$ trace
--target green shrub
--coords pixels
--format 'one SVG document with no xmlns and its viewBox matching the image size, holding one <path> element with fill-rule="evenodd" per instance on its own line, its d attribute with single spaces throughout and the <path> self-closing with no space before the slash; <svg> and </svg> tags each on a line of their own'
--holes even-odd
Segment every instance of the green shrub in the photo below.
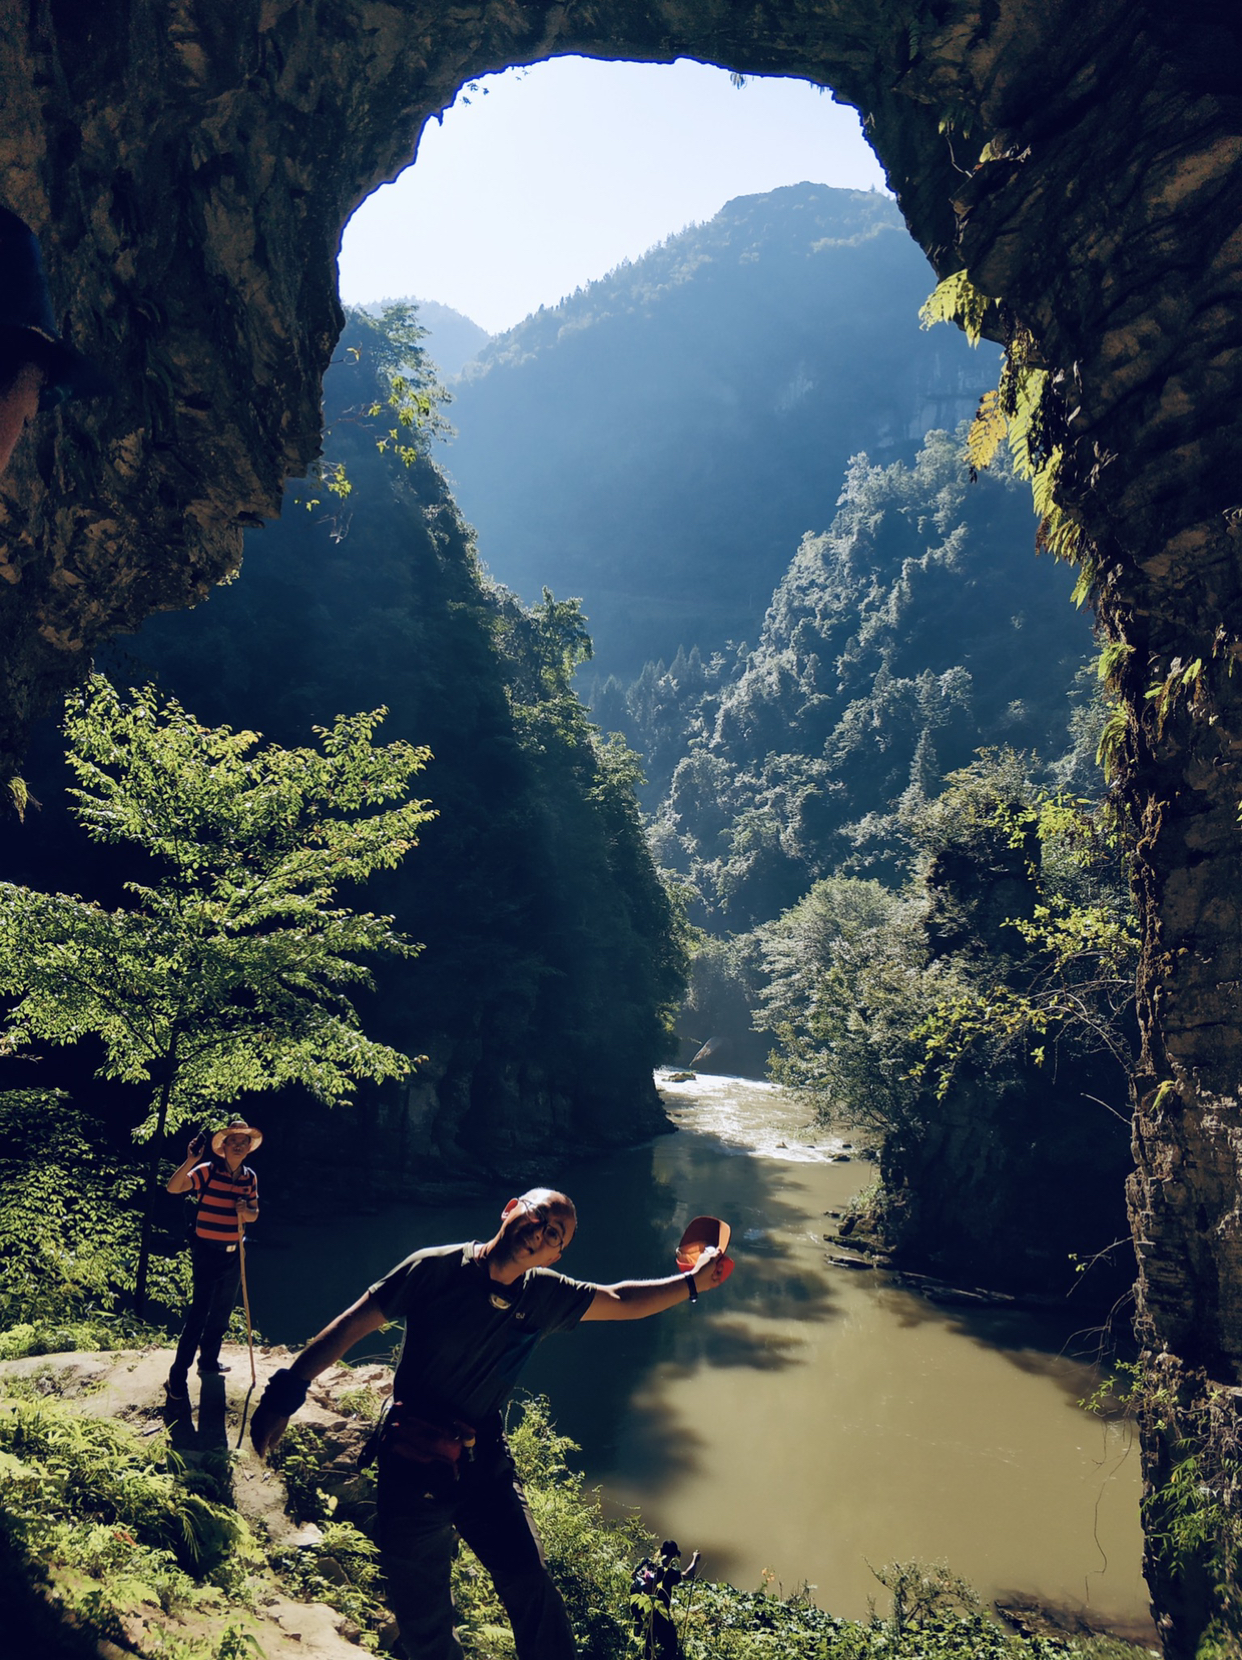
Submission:
<svg viewBox="0 0 1242 1660">
<path fill-rule="evenodd" d="M 143 1341 L 157 1330 L 120 1310 L 131 1305 L 138 1259 L 142 1174 L 138 1164 L 119 1161 L 97 1126 L 57 1090 L 0 1091 L 0 1328 L 0 1358 L 73 1349 L 114 1347 Z M 190 1287 L 187 1255 L 153 1257 L 148 1276 L 152 1297 L 174 1314 L 186 1305 Z"/>
<path fill-rule="evenodd" d="M 89 1578 L 85 1586 L 57 1587 L 56 1597 L 95 1633 L 118 1642 L 122 1616 L 146 1601 L 172 1613 L 204 1599 L 203 1580 L 220 1589 L 230 1612 L 250 1603 L 250 1576 L 262 1559 L 244 1521 L 229 1506 L 230 1462 L 187 1470 L 166 1445 L 139 1440 L 123 1425 L 83 1417 L 55 1398 L 41 1398 L 37 1376 L 9 1394 L 0 1418 L 0 1527 L 26 1562 L 31 1579 L 45 1578 L 45 1565 L 64 1565 Z M 790 1598 L 709 1581 L 684 1583 L 674 1594 L 673 1613 L 687 1660 L 1064 1660 L 1126 1660 L 1144 1653 L 1112 1638 L 1064 1642 L 1011 1636 L 983 1614 L 969 1589 L 944 1567 L 897 1562 L 876 1573 L 894 1600 L 891 1615 L 852 1622 L 818 1608 L 805 1588 Z M 508 1431 L 514 1460 L 584 1660 L 636 1660 L 630 1585 L 633 1563 L 655 1543 L 636 1518 L 610 1519 L 567 1462 L 574 1443 L 554 1430 L 544 1399 L 527 1401 Z M 288 1594 L 332 1606 L 357 1624 L 362 1647 L 374 1649 L 386 1617 L 376 1545 L 357 1527 L 331 1518 L 333 1503 L 321 1490 L 331 1445 L 307 1426 L 293 1425 L 283 1441 L 281 1461 L 295 1515 L 322 1523 L 322 1536 L 311 1546 L 274 1551 L 268 1562 Z M 507 1620 L 488 1575 L 464 1546 L 451 1570 L 462 1645 L 471 1660 L 505 1660 L 515 1652 Z M 255 1652 L 255 1639 L 236 1621 L 213 1644 L 152 1629 L 147 1650 L 151 1660 L 239 1660 Z"/>
<path fill-rule="evenodd" d="M 285 1481 L 289 1512 L 297 1522 L 325 1523 L 331 1520 L 337 1504 L 337 1497 L 324 1490 L 325 1465 L 331 1458 L 322 1435 L 305 1424 L 294 1422 L 286 1430 L 271 1460 Z M 373 1499 L 376 1479 L 374 1465 L 351 1478 L 350 1485 L 362 1503 Z"/>
<path fill-rule="evenodd" d="M 218 1500 L 193 1491 L 180 1460 L 168 1445 L 137 1441 L 125 1426 L 76 1414 L 55 1400 L 10 1400 L 0 1419 L 0 1461 L 5 1477 L 0 1505 L 0 1526 L 30 1558 L 69 1561 L 97 1549 L 95 1527 L 106 1526 L 120 1543 L 160 1554 L 159 1560 L 202 1578 L 225 1572 L 227 1559 L 238 1551 L 253 1551 L 245 1522 Z M 192 1479 L 201 1486 L 205 1479 L 201 1474 Z"/>
<path fill-rule="evenodd" d="M 326 1603 L 354 1621 L 362 1629 L 362 1645 L 373 1648 L 376 1634 L 389 1618 L 381 1598 L 381 1578 L 376 1544 L 350 1522 L 328 1522 L 316 1543 L 273 1555 L 268 1559 L 293 1593 L 304 1600 Z"/>
<path fill-rule="evenodd" d="M 626 1654 L 630 1632 L 629 1585 L 635 1559 L 652 1546 L 651 1536 L 636 1517 L 618 1520 L 604 1517 L 598 1492 L 584 1492 L 582 1476 L 569 1467 L 566 1456 L 578 1450 L 574 1441 L 556 1432 L 545 1397 L 527 1400 L 508 1435 L 514 1461 L 543 1544 L 550 1571 L 565 1600 L 581 1652 L 600 1657 Z"/>
</svg>

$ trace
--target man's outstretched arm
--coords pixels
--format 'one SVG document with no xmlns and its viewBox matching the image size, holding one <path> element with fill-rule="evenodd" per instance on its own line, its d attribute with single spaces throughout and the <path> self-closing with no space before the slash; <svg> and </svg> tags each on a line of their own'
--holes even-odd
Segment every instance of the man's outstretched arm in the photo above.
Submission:
<svg viewBox="0 0 1242 1660">
<path fill-rule="evenodd" d="M 586 1321 L 642 1319 L 691 1299 L 690 1283 L 693 1279 L 695 1295 L 717 1288 L 727 1276 L 727 1267 L 722 1267 L 721 1254 L 714 1246 L 703 1252 L 693 1273 L 678 1273 L 665 1279 L 625 1281 L 599 1288 L 590 1306 L 581 1318 Z"/>
<path fill-rule="evenodd" d="M 275 1373 L 255 1411 L 251 1425 L 251 1440 L 261 1457 L 275 1446 L 286 1428 L 289 1418 L 305 1398 L 305 1388 L 318 1374 L 342 1358 L 354 1344 L 386 1323 L 386 1317 L 372 1293 L 368 1292 L 328 1324 L 303 1350 L 288 1369 Z"/>
</svg>

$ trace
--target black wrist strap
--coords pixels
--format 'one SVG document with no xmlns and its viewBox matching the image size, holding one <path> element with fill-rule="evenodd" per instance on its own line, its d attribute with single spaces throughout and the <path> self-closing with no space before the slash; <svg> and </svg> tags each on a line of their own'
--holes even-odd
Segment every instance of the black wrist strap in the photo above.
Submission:
<svg viewBox="0 0 1242 1660">
<path fill-rule="evenodd" d="M 682 1275 L 687 1284 L 689 1293 L 689 1300 L 691 1305 L 695 1304 L 698 1299 L 698 1292 L 694 1277 L 689 1273 Z"/>
</svg>

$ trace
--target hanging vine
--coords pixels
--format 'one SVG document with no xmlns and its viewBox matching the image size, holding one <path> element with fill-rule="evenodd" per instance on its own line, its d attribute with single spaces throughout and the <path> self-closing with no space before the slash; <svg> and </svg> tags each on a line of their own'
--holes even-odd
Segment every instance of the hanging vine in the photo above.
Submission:
<svg viewBox="0 0 1242 1660">
<path fill-rule="evenodd" d="M 924 329 L 944 321 L 961 327 L 971 345 L 978 345 L 990 312 L 999 326 L 1004 353 L 998 386 L 982 395 L 966 437 L 966 456 L 972 482 L 994 461 L 1002 443 L 1007 443 L 1017 475 L 1029 483 L 1038 520 L 1035 546 L 1079 570 L 1071 598 L 1079 608 L 1093 596 L 1097 572 L 1086 536 L 1057 500 L 1064 473 L 1068 427 L 1060 384 L 1042 362 L 1032 333 L 1015 319 L 1008 306 L 985 295 L 973 285 L 965 269 L 942 280 L 919 311 Z M 1120 675 L 1133 648 L 1119 640 L 1105 643 L 1099 663 L 1099 677 L 1111 695 L 1108 715 L 1100 737 L 1096 759 L 1110 783 L 1120 766 L 1128 724 L 1127 710 L 1118 697 Z M 1149 698 L 1164 696 L 1156 711 L 1162 724 L 1174 695 L 1198 670 L 1193 664 L 1171 685 L 1147 694 Z"/>
<path fill-rule="evenodd" d="M 991 300 L 973 285 L 964 269 L 942 280 L 920 310 L 920 320 L 924 329 L 945 321 L 961 326 L 971 345 L 978 345 L 989 310 L 1000 320 L 1004 357 L 998 387 L 982 396 L 965 444 L 972 478 L 992 464 L 1002 442 L 1007 441 L 1017 475 L 1030 483 L 1038 521 L 1036 547 L 1080 568 L 1073 601 L 1079 607 L 1087 601 L 1094 587 L 1095 571 L 1083 533 L 1056 500 L 1064 464 L 1067 433 L 1064 404 L 1058 385 L 1040 361 L 1037 345 L 1029 330 L 1017 321 L 1004 303 Z"/>
</svg>

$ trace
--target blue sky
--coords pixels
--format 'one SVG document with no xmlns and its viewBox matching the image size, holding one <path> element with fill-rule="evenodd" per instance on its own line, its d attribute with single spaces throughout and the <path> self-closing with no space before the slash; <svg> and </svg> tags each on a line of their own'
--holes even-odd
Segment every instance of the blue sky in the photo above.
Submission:
<svg viewBox="0 0 1242 1660">
<path fill-rule="evenodd" d="M 449 304 L 496 333 L 695 221 L 709 219 L 731 198 L 805 180 L 860 189 L 884 188 L 884 173 L 861 135 L 858 116 L 802 81 L 752 78 L 739 90 L 724 71 L 685 60 L 661 66 L 562 58 L 488 77 L 460 94 L 441 122 L 428 121 L 415 165 L 364 201 L 345 231 L 340 258 L 341 293 L 346 304 L 408 294 Z"/>
</svg>

